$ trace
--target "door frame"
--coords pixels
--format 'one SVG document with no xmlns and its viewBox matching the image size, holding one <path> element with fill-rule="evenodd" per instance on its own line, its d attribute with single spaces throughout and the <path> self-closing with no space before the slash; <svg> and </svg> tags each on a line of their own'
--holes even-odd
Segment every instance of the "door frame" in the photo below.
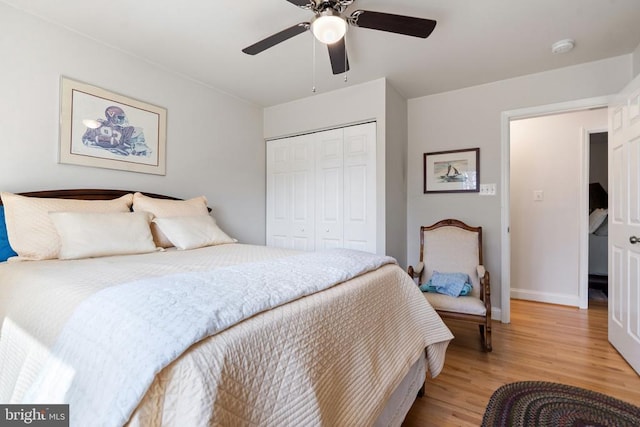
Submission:
<svg viewBox="0 0 640 427">
<path fill-rule="evenodd" d="M 537 106 L 501 112 L 501 249 L 501 323 L 510 323 L 510 314 L 511 282 L 510 278 L 511 268 L 511 243 L 509 230 L 510 222 L 510 124 L 511 120 L 537 117 L 590 109 L 608 107 L 613 96 L 603 96 Z M 581 281 L 588 278 L 588 272 L 582 271 L 589 265 L 581 258 L 587 250 L 587 239 L 581 238 L 579 276 Z M 588 206 L 588 191 L 581 192 L 580 205 Z M 587 233 L 587 221 L 580 221 L 580 235 Z M 580 160 L 584 162 L 584 154 Z M 587 196 L 587 201 L 583 200 Z"/>
<path fill-rule="evenodd" d="M 589 255 L 588 222 L 589 196 L 589 183 L 590 161 L 591 154 L 590 151 L 590 139 L 592 134 L 609 132 L 607 128 L 582 128 L 581 165 L 581 185 L 580 208 L 581 215 L 580 220 L 579 271 L 579 289 L 580 309 L 588 309 L 588 267 Z"/>
</svg>

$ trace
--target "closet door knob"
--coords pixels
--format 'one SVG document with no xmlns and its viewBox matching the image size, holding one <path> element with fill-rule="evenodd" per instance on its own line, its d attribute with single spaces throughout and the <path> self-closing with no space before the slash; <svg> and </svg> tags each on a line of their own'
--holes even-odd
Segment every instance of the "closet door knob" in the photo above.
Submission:
<svg viewBox="0 0 640 427">
<path fill-rule="evenodd" d="M 640 242 L 640 238 L 636 236 L 631 236 L 629 239 L 630 243 L 632 244 L 636 244 Z"/>
</svg>

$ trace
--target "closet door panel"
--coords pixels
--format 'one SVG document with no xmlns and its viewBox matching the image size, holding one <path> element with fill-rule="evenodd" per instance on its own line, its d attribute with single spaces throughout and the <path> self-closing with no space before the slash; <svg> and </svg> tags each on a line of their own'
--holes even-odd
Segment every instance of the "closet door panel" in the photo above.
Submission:
<svg viewBox="0 0 640 427">
<path fill-rule="evenodd" d="M 343 164 L 343 129 L 337 129 L 315 133 L 316 158 L 316 249 L 324 249 L 343 246 L 343 215 L 344 203 L 343 199 L 344 189 Z"/>
<path fill-rule="evenodd" d="M 376 123 L 368 123 L 361 125 L 344 128 L 344 247 L 371 252 L 376 252 L 376 187 Z"/>
<path fill-rule="evenodd" d="M 322 168 L 318 173 L 317 187 L 318 191 L 317 203 L 317 211 L 319 215 L 319 220 L 317 224 L 318 229 L 316 235 L 316 241 L 322 249 L 337 247 L 342 247 L 342 204 L 342 170 L 337 168 Z"/>
<path fill-rule="evenodd" d="M 368 241 L 369 237 L 365 233 L 368 216 L 366 210 L 367 199 L 366 192 L 366 167 L 360 166 L 345 167 L 345 187 L 344 238 L 344 246 L 347 248 L 366 251 L 368 248 Z"/>
<path fill-rule="evenodd" d="M 343 247 L 372 252 L 376 252 L 376 123 L 370 123 L 271 141 L 267 143 L 267 245 L 306 250 L 314 250 Z"/>
<path fill-rule="evenodd" d="M 308 135 L 267 142 L 267 245 L 304 250 L 314 250 L 315 223 L 314 152 L 313 138 Z"/>
<path fill-rule="evenodd" d="M 314 181 L 315 177 L 314 144 L 314 139 L 310 134 L 292 138 L 291 189 L 292 246 L 294 249 L 310 251 L 315 249 L 314 241 L 315 237 L 315 194 Z"/>
<path fill-rule="evenodd" d="M 291 150 L 290 145 L 285 141 L 281 140 L 267 143 L 267 234 L 266 242 L 268 246 L 287 247 L 291 247 L 290 231 L 291 227 L 290 207 L 290 158 Z"/>
</svg>

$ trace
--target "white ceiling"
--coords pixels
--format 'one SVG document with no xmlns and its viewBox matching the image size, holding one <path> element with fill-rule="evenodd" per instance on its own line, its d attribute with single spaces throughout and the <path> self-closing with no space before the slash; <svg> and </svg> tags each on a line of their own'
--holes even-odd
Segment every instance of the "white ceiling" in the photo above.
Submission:
<svg viewBox="0 0 640 427">
<path fill-rule="evenodd" d="M 316 55 L 315 84 L 319 93 L 385 77 L 406 99 L 630 53 L 640 44 L 640 0 L 357 0 L 346 13 L 359 9 L 385 12 L 433 19 L 439 22 L 430 38 L 422 39 L 366 29 L 350 27 L 346 40 L 351 68 L 346 84 L 343 75 L 333 76 L 325 47 L 318 44 Z M 311 12 L 300 9 L 285 0 L 85 0 L 0 0 L 19 9 L 31 13 L 212 87 L 262 106 L 269 106 L 309 96 L 314 82 L 313 42 L 310 32 L 299 35 L 255 56 L 243 54 L 240 49 L 299 22 L 310 21 Z M 565 38 L 575 38 L 577 47 L 566 55 L 553 55 L 550 48 L 552 43 Z"/>
</svg>

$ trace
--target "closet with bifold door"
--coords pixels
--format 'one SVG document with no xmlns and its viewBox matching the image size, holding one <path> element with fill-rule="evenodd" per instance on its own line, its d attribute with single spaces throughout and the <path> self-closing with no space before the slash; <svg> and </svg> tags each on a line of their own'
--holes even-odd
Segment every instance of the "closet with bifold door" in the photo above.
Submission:
<svg viewBox="0 0 640 427">
<path fill-rule="evenodd" d="M 339 247 L 361 250 L 376 253 L 376 122 L 361 124 L 267 141 L 266 151 L 267 163 L 266 168 L 267 180 L 266 244 L 272 246 L 310 251 Z"/>
</svg>

